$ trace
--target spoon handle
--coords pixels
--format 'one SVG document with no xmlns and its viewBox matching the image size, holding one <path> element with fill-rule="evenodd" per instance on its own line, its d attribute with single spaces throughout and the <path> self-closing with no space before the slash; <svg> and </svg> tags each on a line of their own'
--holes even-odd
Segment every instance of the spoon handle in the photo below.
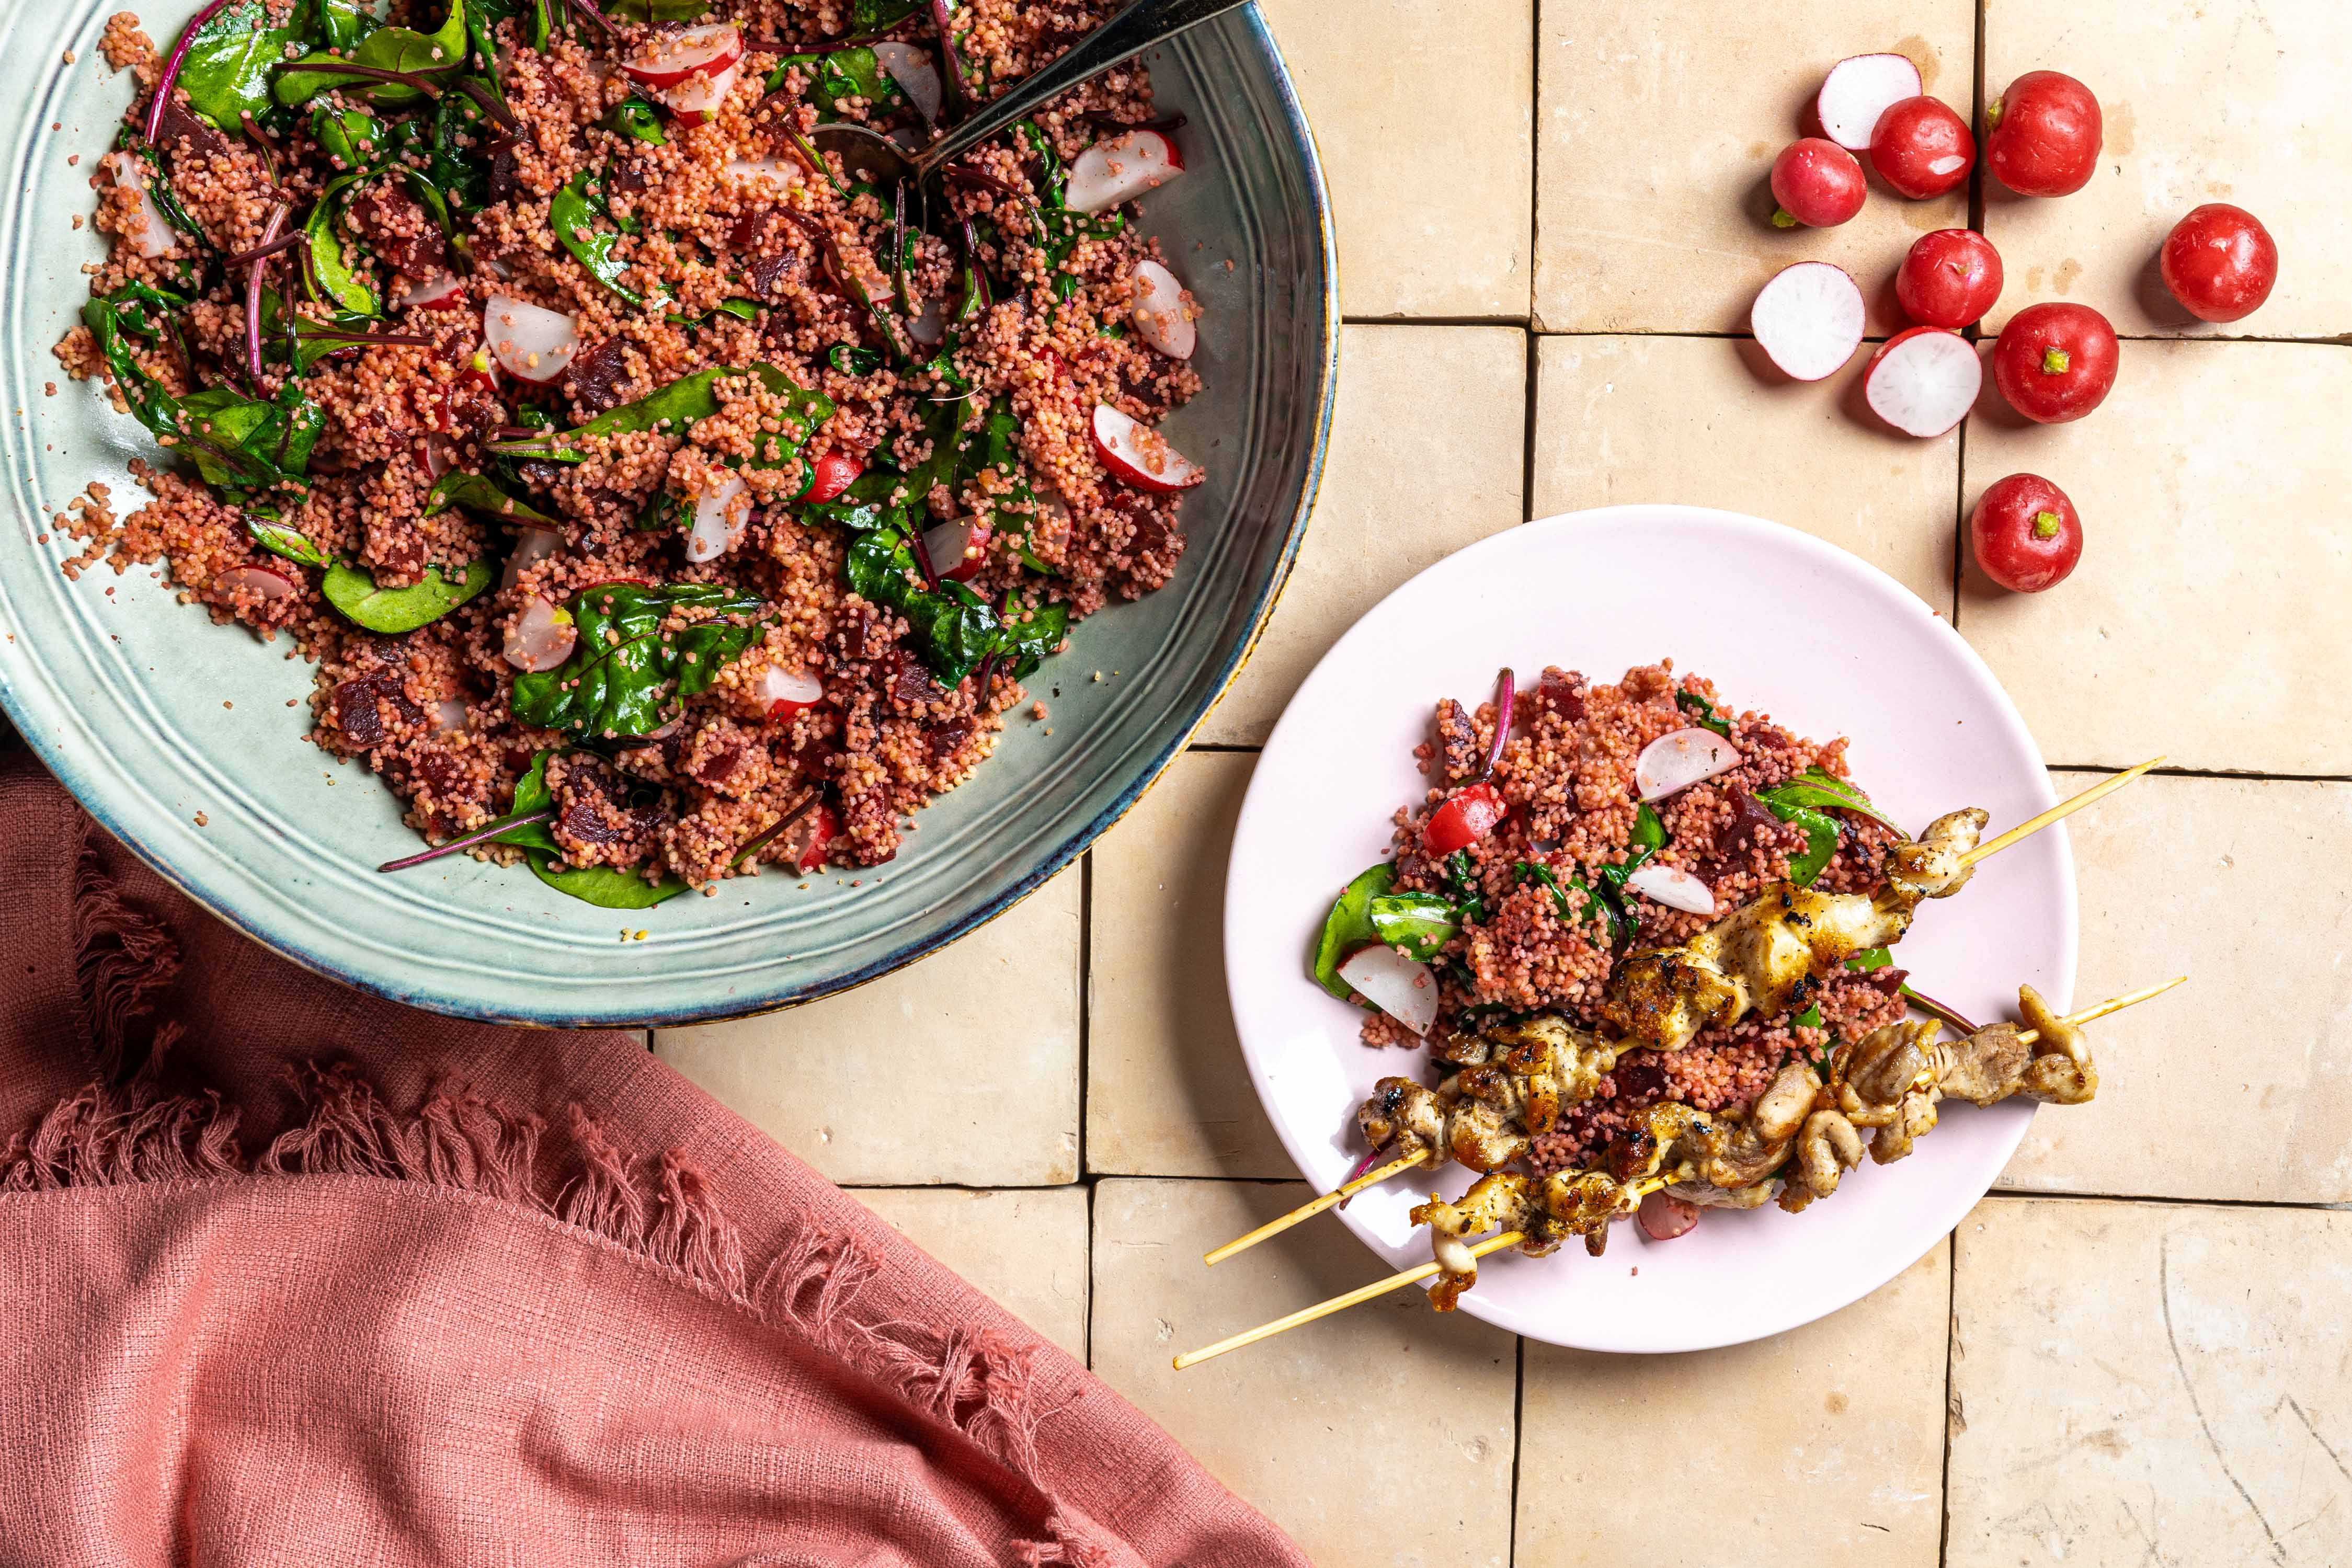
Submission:
<svg viewBox="0 0 2352 1568">
<path fill-rule="evenodd" d="M 1021 80 L 930 147 L 915 161 L 919 178 L 927 178 L 941 165 L 1005 129 L 1053 98 L 1176 33 L 1234 8 L 1248 0 L 1136 0 L 1045 68 Z"/>
</svg>

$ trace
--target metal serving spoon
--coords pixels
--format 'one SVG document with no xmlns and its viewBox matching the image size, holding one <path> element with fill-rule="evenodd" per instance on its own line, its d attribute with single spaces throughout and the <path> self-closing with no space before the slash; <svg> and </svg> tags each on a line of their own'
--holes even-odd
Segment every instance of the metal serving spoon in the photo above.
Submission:
<svg viewBox="0 0 2352 1568">
<path fill-rule="evenodd" d="M 818 128 L 810 135 L 814 145 L 840 158 L 845 169 L 880 187 L 908 183 L 919 190 L 943 165 L 1024 117 L 1045 102 L 1172 35 L 1242 5 L 1246 0 L 1136 0 L 1043 70 L 1022 79 L 915 156 L 884 136 L 861 126 L 841 122 Z M 938 67 L 950 95 L 958 89 L 946 80 L 953 68 L 942 47 Z"/>
</svg>

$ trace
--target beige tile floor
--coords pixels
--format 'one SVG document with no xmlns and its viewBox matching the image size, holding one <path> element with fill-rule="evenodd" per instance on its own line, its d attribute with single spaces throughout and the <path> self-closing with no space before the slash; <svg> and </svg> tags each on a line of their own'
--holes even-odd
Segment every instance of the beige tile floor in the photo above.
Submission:
<svg viewBox="0 0 2352 1568">
<path fill-rule="evenodd" d="M 866 991 L 767 1020 L 659 1035 L 656 1049 L 1097 1371 L 1329 1565 L 2352 1564 L 2352 522 L 2347 522 L 2352 271 L 2339 171 L 2352 154 L 2352 16 L 2339 0 L 1689 0 L 1266 1 L 1316 127 L 1338 202 L 1348 329 L 1329 475 L 1298 571 L 1253 665 L 1160 786 L 1074 871 L 963 944 Z M 1528 1343 L 1403 1298 L 1178 1376 L 1170 1354 L 1374 1277 L 1372 1260 L 1333 1226 L 1307 1227 L 1213 1272 L 1196 1255 L 1304 1196 L 1244 1080 L 1223 993 L 1218 924 L 1225 850 L 1255 748 L 1307 668 L 1357 614 L 1425 563 L 1532 515 L 1643 497 L 1738 507 L 1813 532 L 1880 565 L 1944 611 L 2001 674 L 2067 788 L 2162 749 L 2173 765 L 2076 825 L 2085 997 L 2187 968 L 2198 988 L 2104 1027 L 2104 1088 L 2094 1108 L 2040 1117 L 2000 1184 L 1945 1245 L 1861 1304 L 1773 1342 L 1683 1358 L 1618 1360 Z M 2042 298 L 2096 303 L 2126 336 L 2120 388 L 2090 420 L 2028 429 L 1991 407 L 1942 441 L 1905 442 L 1855 419 L 1858 364 L 1822 386 L 1766 385 L 1739 334 L 1752 288 L 1787 258 L 1821 256 L 1853 265 L 1891 329 L 1883 284 L 1916 231 L 1963 221 L 1973 206 L 2010 261 L 2006 311 Z M 1788 235 L 1760 224 L 1759 183 L 1822 68 L 1845 53 L 1911 52 L 1938 96 L 1966 110 L 2041 65 L 2081 74 L 2107 103 L 2108 151 L 2090 188 L 2070 201 L 1896 204 L 1883 193 L 1844 230 Z M 2152 247 L 2178 212 L 2219 198 L 2260 211 L 2286 256 L 2277 297 L 2247 323 L 2187 331 L 2146 282 Z M 2088 517 L 2092 549 L 2074 580 L 2042 598 L 2005 598 L 1956 566 L 1959 514 L 1993 478 L 2024 467 L 2058 480 Z"/>
</svg>

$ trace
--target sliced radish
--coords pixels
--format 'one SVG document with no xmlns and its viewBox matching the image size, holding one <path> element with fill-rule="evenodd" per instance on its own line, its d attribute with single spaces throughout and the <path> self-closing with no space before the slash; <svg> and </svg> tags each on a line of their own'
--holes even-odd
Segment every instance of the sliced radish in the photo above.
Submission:
<svg viewBox="0 0 2352 1568">
<path fill-rule="evenodd" d="M 827 847 L 842 834 L 839 817 L 828 804 L 822 803 L 786 831 L 779 840 L 784 862 L 803 873 L 814 872 L 825 862 Z"/>
<path fill-rule="evenodd" d="M 1115 476 L 1132 486 L 1154 493 L 1169 493 L 1198 486 L 1205 476 L 1205 470 L 1175 450 L 1158 431 L 1146 426 L 1107 404 L 1097 404 L 1092 420 L 1097 455 Z"/>
<path fill-rule="evenodd" d="M 214 578 L 208 589 L 208 596 L 222 603 L 244 593 L 265 601 L 286 598 L 298 591 L 298 583 L 292 576 L 275 568 L 257 565 L 240 565 L 222 571 Z"/>
<path fill-rule="evenodd" d="M 1643 866 L 1626 877 L 1624 885 L 1668 907 L 1692 914 L 1713 915 L 1717 908 L 1710 885 L 1690 873 L 1675 866 L 1654 863 Z"/>
<path fill-rule="evenodd" d="M 977 520 L 959 520 L 939 525 L 925 533 L 925 549 L 940 577 L 950 580 L 963 581 L 978 574 L 984 565 L 992 530 L 987 522 Z"/>
<path fill-rule="evenodd" d="M 648 89 L 651 95 L 671 111 L 682 125 L 697 126 L 709 122 L 731 92 L 738 79 L 738 68 L 730 66 L 714 75 L 693 75 L 674 88 Z"/>
<path fill-rule="evenodd" d="M 1156 260 L 1145 259 L 1138 263 L 1131 282 L 1133 304 L 1132 317 L 1139 336 L 1153 349 L 1178 360 L 1189 360 L 1196 345 L 1196 330 L 1193 319 L 1186 308 L 1182 285 L 1167 267 Z"/>
<path fill-rule="evenodd" d="M 1829 71 L 1817 95 L 1816 110 L 1825 137 L 1853 152 L 1867 152 L 1881 116 L 1892 104 L 1923 95 L 1923 85 L 1916 65 L 1902 54 L 1883 53 L 1853 57 L 1841 61 Z"/>
<path fill-rule="evenodd" d="M 1655 801 L 1738 767 L 1743 758 L 1729 740 L 1705 728 L 1687 727 L 1666 734 L 1646 746 L 1636 760 L 1635 780 L 1641 801 Z"/>
<path fill-rule="evenodd" d="M 492 295 L 484 307 L 484 335 L 499 365 L 523 381 L 543 385 L 561 378 L 582 345 L 574 318 L 501 295 Z"/>
<path fill-rule="evenodd" d="M 820 504 L 835 499 L 862 476 L 865 465 L 862 460 L 852 454 L 836 450 L 824 453 L 814 460 L 807 487 L 795 500 L 810 504 Z"/>
<path fill-rule="evenodd" d="M 457 453 L 447 435 L 437 431 L 427 434 L 415 444 L 415 456 L 429 479 L 436 481 L 457 465 Z"/>
<path fill-rule="evenodd" d="M 796 162 L 764 155 L 757 158 L 738 158 L 728 162 L 722 171 L 726 176 L 740 183 L 765 183 L 781 189 L 787 189 L 800 183 L 803 176 L 802 169 Z"/>
<path fill-rule="evenodd" d="M 1339 967 L 1338 973 L 1356 992 L 1418 1034 L 1424 1034 L 1434 1022 L 1438 1003 L 1438 983 L 1428 965 L 1405 957 L 1391 948 L 1376 944 L 1360 949 Z"/>
<path fill-rule="evenodd" d="M 501 591 L 513 590 L 525 570 L 558 553 L 562 542 L 562 536 L 553 529 L 526 525 L 519 529 L 517 542 L 506 563 L 500 585 Z"/>
<path fill-rule="evenodd" d="M 1799 262 L 1780 270 L 1759 292 L 1751 308 L 1751 328 L 1759 344 L 1780 370 L 1799 381 L 1819 381 L 1834 372 L 1848 361 L 1864 338 L 1865 314 L 1862 292 L 1843 268 L 1823 262 Z"/>
<path fill-rule="evenodd" d="M 570 616 L 543 596 L 533 595 L 505 634 L 503 654 L 509 664 L 520 670 L 537 673 L 556 669 L 569 658 L 577 642 L 578 632 Z"/>
<path fill-rule="evenodd" d="M 1698 1222 L 1701 1213 L 1700 1206 L 1662 1191 L 1655 1191 L 1645 1196 L 1637 1207 L 1636 1218 L 1643 1231 L 1654 1240 L 1664 1241 L 1677 1238 L 1690 1231 Z"/>
<path fill-rule="evenodd" d="M 99 162 L 116 185 L 131 187 L 139 193 L 142 221 L 137 234 L 123 236 L 146 258 L 152 259 L 167 255 L 181 238 L 152 198 L 150 189 L 151 171 L 136 154 L 118 151 L 103 157 Z"/>
<path fill-rule="evenodd" d="M 649 35 L 620 67 L 623 72 L 641 86 L 656 89 L 676 88 L 693 77 L 713 77 L 734 67 L 742 56 L 744 45 L 740 30 L 730 23 L 716 23 L 686 28 L 675 33 Z"/>
<path fill-rule="evenodd" d="M 456 275 L 444 271 L 422 281 L 412 281 L 404 277 L 395 278 L 391 293 L 391 303 L 397 308 L 459 308 L 464 305 L 464 283 Z"/>
<path fill-rule="evenodd" d="M 464 698 L 450 697 L 435 704 L 434 716 L 436 729 L 443 733 L 455 732 L 466 728 L 470 706 Z"/>
<path fill-rule="evenodd" d="M 1864 380 L 1866 399 L 1872 410 L 1894 428 L 1916 437 L 1937 437 L 1958 425 L 1974 405 L 1981 390 L 1982 366 L 1976 346 L 1952 330 L 1920 325 L 1903 331 L 1882 345 L 1871 361 Z"/>
<path fill-rule="evenodd" d="M 935 347 L 946 340 L 947 324 L 944 297 L 937 297 L 926 301 L 921 310 L 908 322 L 908 335 L 922 347 Z"/>
<path fill-rule="evenodd" d="M 824 695 L 821 682 L 804 669 L 793 671 L 771 664 L 761 674 L 754 688 L 755 698 L 765 705 L 770 721 L 782 721 L 821 702 Z"/>
<path fill-rule="evenodd" d="M 944 100 L 942 81 L 928 52 L 904 43 L 885 42 L 873 45 L 873 53 L 878 62 L 902 89 L 927 125 L 938 122 Z"/>
<path fill-rule="evenodd" d="M 740 541 L 749 523 L 753 502 L 744 480 L 731 473 L 710 493 L 697 500 L 693 523 L 684 549 L 688 561 L 698 563 L 712 560 L 732 549 Z"/>
<path fill-rule="evenodd" d="M 1184 170 L 1181 157 L 1171 140 L 1157 131 L 1139 130 L 1087 147 L 1071 165 L 1064 198 L 1070 208 L 1087 214 L 1098 213 L 1135 198 L 1177 177 Z"/>
</svg>

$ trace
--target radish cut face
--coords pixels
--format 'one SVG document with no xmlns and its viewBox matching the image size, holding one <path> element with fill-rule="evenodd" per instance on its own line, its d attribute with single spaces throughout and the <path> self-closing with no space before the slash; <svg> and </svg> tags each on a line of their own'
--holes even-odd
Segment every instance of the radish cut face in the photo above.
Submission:
<svg viewBox="0 0 2352 1568">
<path fill-rule="evenodd" d="M 444 271 L 422 281 L 412 281 L 404 277 L 397 279 L 392 292 L 392 302 L 395 308 L 459 308 L 464 303 L 464 284 L 456 275 Z"/>
<path fill-rule="evenodd" d="M 985 523 L 960 520 L 939 525 L 925 533 L 925 549 L 940 578 L 961 582 L 977 574 L 985 563 L 987 546 L 993 532 Z"/>
<path fill-rule="evenodd" d="M 1652 803 L 1738 767 L 1743 757 L 1729 740 L 1705 728 L 1688 727 L 1665 734 L 1647 746 L 1637 759 L 1635 780 L 1641 800 Z"/>
<path fill-rule="evenodd" d="M 1205 470 L 1174 449 L 1159 432 L 1105 404 L 1097 404 L 1092 416 L 1097 454 L 1113 475 L 1132 486 L 1154 493 L 1169 493 L 1197 486 L 1205 476 Z"/>
<path fill-rule="evenodd" d="M 1915 437 L 1937 437 L 1958 425 L 1974 405 L 1981 389 L 1982 367 L 1976 345 L 1950 330 L 1925 326 L 1912 328 L 1889 340 L 1874 356 L 1865 377 L 1865 396 L 1871 409 L 1894 428 Z"/>
<path fill-rule="evenodd" d="M 1182 285 L 1166 267 L 1155 260 L 1139 261 L 1131 279 L 1133 304 L 1132 316 L 1139 335 L 1152 348 L 1172 358 L 1188 361 L 1196 346 L 1196 327 L 1186 308 Z"/>
<path fill-rule="evenodd" d="M 499 365 L 520 379 L 541 385 L 561 379 L 581 346 L 575 321 L 570 315 L 539 307 L 502 295 L 492 295 L 484 307 L 484 335 Z"/>
<path fill-rule="evenodd" d="M 464 698 L 452 697 L 443 699 L 435 705 L 434 720 L 437 732 L 450 733 L 465 729 L 468 715 L 468 705 Z"/>
<path fill-rule="evenodd" d="M 756 698 L 767 706 L 770 720 L 782 720 L 815 705 L 823 700 L 823 688 L 818 679 L 804 669 L 789 670 L 772 664 L 761 673 L 754 688 Z"/>
<path fill-rule="evenodd" d="M 696 563 L 709 561 L 732 549 L 740 540 L 749 524 L 752 503 L 745 480 L 731 474 L 710 493 L 697 500 L 693 525 L 688 536 L 684 552 L 688 561 Z"/>
<path fill-rule="evenodd" d="M 139 192 L 142 223 L 137 235 L 128 236 L 142 256 L 151 260 L 169 254 L 180 238 L 150 193 L 149 171 L 135 153 L 116 151 L 99 160 L 101 167 L 117 185 L 131 187 Z"/>
<path fill-rule="evenodd" d="M 533 595 L 504 635 L 503 656 L 516 669 L 541 674 L 559 667 L 569 658 L 577 642 L 577 631 L 570 617 L 544 596 Z"/>
<path fill-rule="evenodd" d="M 1716 914 L 1717 906 L 1711 887 L 1700 878 L 1678 867 L 1655 863 L 1643 865 L 1626 877 L 1625 885 L 1657 903 L 1683 912 L 1708 915 Z"/>
<path fill-rule="evenodd" d="M 1358 993 L 1417 1034 L 1425 1034 L 1435 1020 L 1438 1003 L 1437 979 L 1427 965 L 1403 956 L 1393 949 L 1375 944 L 1361 948 L 1339 966 L 1337 973 Z"/>
<path fill-rule="evenodd" d="M 1843 268 L 1823 262 L 1800 262 L 1783 269 L 1763 287 L 1751 308 L 1751 327 L 1758 343 L 1780 369 L 1798 381 L 1819 381 L 1833 373 L 1848 361 L 1864 335 L 1865 313 L 1862 292 Z"/>
<path fill-rule="evenodd" d="M 803 171 L 797 162 L 768 156 L 739 158 L 727 162 L 722 172 L 727 178 L 741 184 L 765 183 L 778 190 L 789 189 L 803 180 Z"/>
<path fill-rule="evenodd" d="M 623 72 L 641 86 L 658 89 L 674 88 L 697 76 L 712 77 L 733 67 L 743 53 L 743 41 L 737 26 L 727 22 L 688 27 L 679 32 L 653 35 L 620 65 Z"/>
<path fill-rule="evenodd" d="M 1825 137 L 1853 152 L 1867 152 L 1881 115 L 1895 103 L 1923 95 L 1923 84 L 1916 66 L 1902 54 L 1882 53 L 1848 57 L 1832 68 L 1819 91 L 1815 106 Z"/>
<path fill-rule="evenodd" d="M 506 564 L 501 583 L 501 591 L 514 588 L 524 571 L 530 567 L 554 555 L 562 545 L 562 538 L 556 530 L 527 525 L 519 530 L 516 545 Z"/>
<path fill-rule="evenodd" d="M 1139 129 L 1087 148 L 1072 163 L 1066 189 L 1066 204 L 1080 213 L 1096 214 L 1138 197 L 1180 175 L 1184 166 L 1172 141 L 1159 132 Z"/>
<path fill-rule="evenodd" d="M 293 596 L 299 587 L 292 577 L 273 568 L 255 565 L 239 565 L 222 571 L 214 578 L 208 589 L 208 597 L 224 603 L 239 595 L 248 595 L 264 602 Z"/>
<path fill-rule="evenodd" d="M 673 88 L 647 89 L 648 93 L 671 110 L 682 124 L 695 126 L 706 123 L 724 102 L 732 90 L 738 77 L 738 67 L 731 65 L 714 75 L 693 74 Z"/>
<path fill-rule="evenodd" d="M 1666 1241 L 1685 1234 L 1698 1223 L 1701 1212 L 1699 1206 L 1663 1191 L 1646 1194 L 1636 1209 L 1637 1223 L 1652 1240 Z"/>
<path fill-rule="evenodd" d="M 901 42 L 884 42 L 871 46 L 877 60 L 908 98 L 911 104 L 927 124 L 937 124 L 943 107 L 943 83 L 928 52 Z"/>
</svg>

